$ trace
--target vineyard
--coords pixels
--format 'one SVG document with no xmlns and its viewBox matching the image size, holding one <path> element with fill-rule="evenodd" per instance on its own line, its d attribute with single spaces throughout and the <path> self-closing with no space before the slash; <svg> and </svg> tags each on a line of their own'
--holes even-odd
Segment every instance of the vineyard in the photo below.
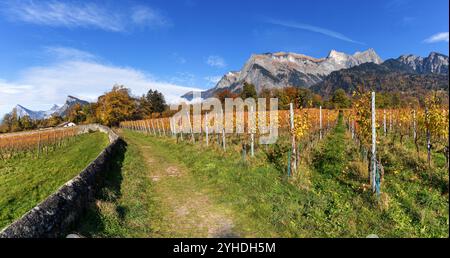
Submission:
<svg viewBox="0 0 450 258">
<path fill-rule="evenodd" d="M 18 157 L 33 157 L 38 158 L 43 155 L 48 155 L 49 151 L 54 151 L 58 148 L 65 146 L 78 134 L 78 128 L 74 127 L 67 127 L 69 128 L 54 129 L 50 129 L 30 132 L 22 133 L 0 134 L 0 159 L 6 159 Z"/>
<path fill-rule="evenodd" d="M 65 183 L 74 177 L 93 160 L 109 143 L 106 135 L 100 132 L 79 134 L 77 127 L 37 131 L 25 133 L 0 135 L 0 150 L 1 154 L 0 165 L 0 228 L 4 227 L 21 216 L 41 202 Z"/>
<path fill-rule="evenodd" d="M 256 144 L 258 138 L 277 127 L 279 133 L 276 146 L 287 146 L 277 156 L 284 155 L 283 159 L 287 161 L 283 168 L 289 176 L 296 173 L 303 152 L 309 152 L 337 123 L 339 111 L 308 108 L 294 110 L 292 103 L 290 110 L 279 110 L 274 120 L 274 124 L 264 124 L 263 128 L 257 125 L 270 121 L 269 112 L 264 113 L 267 117 L 261 120 L 260 114 L 256 111 L 252 122 L 249 112 L 245 112 L 243 121 L 237 119 L 237 113 L 233 112 L 233 133 L 226 133 L 224 121 L 209 120 L 207 112 L 198 118 L 191 115 L 187 116 L 188 126 L 182 124 L 182 119 L 166 118 L 121 122 L 120 127 L 156 136 L 170 136 L 176 139 L 177 143 L 183 141 L 201 144 L 207 146 L 214 143 L 226 152 L 227 146 L 242 153 L 243 161 L 248 156 L 249 151 L 251 157 L 255 157 L 255 149 L 261 147 Z M 449 122 L 449 111 L 447 106 L 443 105 L 438 95 L 431 95 L 426 99 L 425 108 L 375 109 L 375 92 L 357 95 L 357 101 L 352 109 L 342 110 L 344 122 L 351 137 L 357 146 L 361 161 L 367 164 L 368 182 L 372 191 L 380 194 L 381 185 L 384 173 L 384 167 L 382 159 L 377 156 L 377 145 L 382 144 L 387 148 L 392 147 L 397 140 L 402 146 L 407 141 L 413 143 L 418 158 L 422 149 L 426 148 L 428 169 L 432 169 L 432 153 L 439 153 L 446 158 L 445 167 L 449 167 L 449 148 L 448 144 Z M 194 133 L 195 121 L 200 121 L 202 132 Z M 266 154 L 269 147 L 265 146 Z M 242 136 L 239 131 L 245 132 Z"/>
<path fill-rule="evenodd" d="M 344 111 L 346 121 L 348 130 L 351 132 L 352 138 L 357 144 L 362 157 L 365 161 L 369 160 L 370 182 L 374 191 L 380 192 L 380 186 L 384 172 L 382 159 L 376 157 L 377 152 L 376 148 L 380 143 L 386 145 L 382 147 L 392 148 L 396 141 L 403 145 L 408 145 L 408 143 L 413 143 L 416 153 L 416 157 L 420 159 L 421 150 L 426 150 L 428 170 L 431 170 L 435 168 L 432 158 L 432 152 L 440 154 L 445 157 L 445 168 L 448 169 L 449 165 L 449 113 L 448 106 L 443 105 L 437 95 L 431 95 L 426 98 L 424 108 L 378 109 L 371 107 L 375 100 L 374 94 L 361 95 L 354 109 Z M 448 192 L 448 182 L 447 185 L 447 190 L 443 190 Z"/>
<path fill-rule="evenodd" d="M 331 110 L 306 108 L 294 110 L 292 103 L 290 110 L 279 110 L 274 124 L 264 125 L 270 129 L 260 131 L 258 125 L 260 121 L 258 112 L 255 112 L 256 121 L 252 121 L 247 111 L 242 126 L 236 118 L 237 114 L 233 113 L 233 133 L 226 133 L 223 121 L 209 121 L 207 112 L 198 118 L 191 115 L 187 116 L 188 126 L 182 124 L 182 119 L 166 118 L 124 122 L 119 125 L 124 128 L 156 136 L 172 136 L 177 143 L 188 142 L 208 147 L 212 144 L 227 152 L 227 148 L 240 153 L 243 161 L 256 156 L 255 152 L 260 151 L 265 154 L 256 158 L 265 158 L 274 163 L 278 169 L 285 172 L 288 178 L 294 176 L 297 172 L 302 173 L 299 168 L 301 160 L 307 165 L 311 165 L 311 153 L 325 137 L 330 130 L 336 126 L 340 111 L 348 133 L 355 145 L 359 160 L 360 173 L 365 175 L 366 181 L 360 186 L 364 189 L 370 189 L 379 196 L 383 190 L 385 175 L 390 169 L 389 156 L 399 148 L 408 152 L 414 149 L 415 153 L 411 161 L 418 173 L 432 184 L 437 186 L 444 194 L 448 194 L 448 176 L 445 172 L 449 165 L 449 148 L 448 144 L 449 120 L 448 106 L 435 94 L 428 96 L 422 108 L 417 107 L 389 109 L 382 109 L 376 108 L 375 93 L 368 93 L 355 96 L 356 101 L 351 109 L 337 110 Z M 277 142 L 272 146 L 259 145 L 257 139 L 272 129 L 276 127 L 279 133 Z M 201 121 L 202 132 L 195 134 L 193 128 L 197 125 L 192 121 Z M 238 134 L 239 127 L 244 128 L 244 134 Z M 424 152 L 426 156 L 426 166 L 423 166 Z M 268 112 L 266 118 L 261 121 L 270 121 Z M 434 180 L 436 172 L 438 180 Z M 306 162 L 301 158 L 306 156 Z"/>
<path fill-rule="evenodd" d="M 232 133 L 226 132 L 226 126 L 224 121 L 208 120 L 208 114 L 204 114 L 197 118 L 192 115 L 187 116 L 188 126 L 182 123 L 182 117 L 177 121 L 173 118 L 162 118 L 146 120 L 131 121 L 121 122 L 120 127 L 156 136 L 169 136 L 176 139 L 177 142 L 189 142 L 195 144 L 200 144 L 206 146 L 214 145 L 225 151 L 229 149 L 240 153 L 244 162 L 248 157 L 255 158 L 256 152 L 262 148 L 262 152 L 272 156 L 277 166 L 282 166 L 281 163 L 286 163 L 288 177 L 297 172 L 297 168 L 302 157 L 302 150 L 309 151 L 337 124 L 338 110 L 325 110 L 321 108 L 317 109 L 312 108 L 296 109 L 291 105 L 291 110 L 280 110 L 271 118 L 270 112 L 265 113 L 265 119 L 261 119 L 261 114 L 256 111 L 253 118 L 247 111 L 242 115 L 243 119 L 237 119 L 237 113 L 233 111 L 232 118 Z M 258 144 L 258 139 L 273 131 L 274 126 L 278 131 L 278 137 L 276 146 L 282 146 L 285 151 L 290 148 L 288 156 L 282 157 L 279 149 L 275 150 L 271 150 L 265 145 Z M 195 133 L 193 129 L 196 126 L 194 121 L 200 121 L 200 125 L 201 132 Z M 272 124 L 267 123 L 272 120 Z"/>
<path fill-rule="evenodd" d="M 431 167 L 428 167 L 426 145 L 423 140 L 419 142 L 419 156 L 417 154 L 412 136 L 404 136 L 400 144 L 400 137 L 394 130 L 401 126 L 392 115 L 392 129 L 383 134 L 383 109 L 376 109 L 376 155 L 378 176 L 374 182 L 380 182 L 373 188 L 370 175 L 371 165 L 372 129 L 371 94 L 365 99 L 369 113 L 358 113 L 358 107 L 339 111 L 322 109 L 322 137 L 320 137 L 320 109 L 293 110 L 294 129 L 291 130 L 291 111 L 280 110 L 278 119 L 279 135 L 277 144 L 263 145 L 258 143 L 259 133 L 254 134 L 254 157 L 251 150 L 252 134 L 251 130 L 242 135 L 219 132 L 194 133 L 176 130 L 169 118 L 125 122 L 121 124 L 122 135 L 129 145 L 129 153 L 125 153 L 124 171 L 131 176 L 122 186 L 127 194 L 115 197 L 110 201 L 102 201 L 105 197 L 99 198 L 101 208 L 94 210 L 83 222 L 80 231 L 89 236 L 171 236 L 205 236 L 197 232 L 198 225 L 190 223 L 193 215 L 204 212 L 210 216 L 215 216 L 215 208 L 209 206 L 213 201 L 232 209 L 234 227 L 232 233 L 244 237 L 365 237 L 370 234 L 376 234 L 381 237 L 448 237 L 448 179 L 445 158 L 437 147 L 431 149 Z M 124 219 L 111 211 L 112 207 L 120 208 L 124 204 L 129 214 Z M 185 205 L 194 206 L 187 215 L 170 214 L 166 211 L 184 209 Z M 358 117 L 367 117 L 368 135 L 367 141 L 362 138 L 363 121 Z M 204 191 L 210 193 L 210 201 L 197 200 L 197 194 Z M 138 230 L 133 225 L 146 223 L 151 216 L 152 224 L 142 228 L 150 230 Z M 402 113 L 395 109 L 386 109 L 386 126 L 389 130 L 389 113 Z M 183 167 L 183 175 L 173 175 L 176 167 Z M 145 196 L 138 205 L 134 205 L 136 196 Z M 98 218 L 105 227 L 100 229 L 96 226 L 99 222 L 92 218 Z M 174 197 L 180 203 L 180 207 L 170 202 Z M 293 155 L 293 139 L 298 151 Z M 143 213 L 140 207 L 153 207 Z M 168 176 L 166 180 L 161 174 L 167 170 Z M 167 225 L 175 225 L 176 231 Z M 115 190 L 107 187 L 106 192 Z"/>
<path fill-rule="evenodd" d="M 372 233 L 385 237 L 448 237 L 448 122 L 449 116 L 448 107 L 435 95 L 429 96 L 422 107 L 388 109 L 376 108 L 375 93 L 357 95 L 352 109 L 296 108 L 291 104 L 290 109 L 264 114 L 250 110 L 243 113 L 224 114 L 221 120 L 206 111 L 199 116 L 191 115 L 121 122 L 118 130 L 127 145 L 114 161 L 120 168 L 111 172 L 95 203 L 77 228 L 83 235 L 105 237 L 130 236 L 135 237 L 156 236 L 221 236 L 215 225 L 223 223 L 235 235 L 247 237 L 364 237 Z M 103 148 L 108 141 L 99 134 L 79 134 L 79 128 L 50 129 L 24 134 L 5 134 L 0 136 L 0 191 L 0 204 L 5 207 L 0 214 L 0 223 L 5 225 L 43 199 L 62 183 L 68 180 Z M 264 145 L 261 140 L 269 135 L 276 135 L 276 143 Z M 207 220 L 199 230 L 198 216 Z M 232 121 L 232 131 L 227 127 L 226 116 Z"/>
<path fill-rule="evenodd" d="M 121 123 L 119 127 L 150 134 L 156 136 L 170 136 L 176 138 L 178 142 L 185 141 L 203 144 L 207 146 L 214 143 L 226 150 L 228 145 L 239 145 L 245 147 L 249 144 L 255 147 L 258 137 L 262 136 L 268 133 L 273 127 L 277 127 L 279 135 L 282 141 L 290 138 L 291 135 L 295 135 L 296 140 L 305 144 L 315 142 L 323 137 L 337 122 L 338 110 L 327 110 L 308 108 L 303 109 L 290 110 L 279 110 L 274 119 L 275 123 L 270 125 L 266 124 L 261 128 L 259 125 L 261 121 L 257 111 L 255 121 L 249 121 L 248 111 L 243 114 L 244 119 L 240 121 L 236 119 L 236 113 L 233 113 L 233 133 L 229 133 L 225 131 L 225 125 L 223 121 L 208 120 L 208 114 L 204 114 L 199 119 L 191 115 L 187 118 L 189 126 L 183 125 L 181 119 L 176 121 L 172 118 L 163 118 L 133 121 L 126 121 Z M 201 133 L 196 133 L 193 129 L 197 120 L 201 122 Z M 270 121 L 270 112 L 266 112 L 266 119 L 263 121 Z M 301 144 L 296 144 L 297 149 Z M 242 135 L 239 131 L 245 132 Z M 293 118 L 292 122 L 295 126 L 291 122 L 291 117 Z"/>
</svg>

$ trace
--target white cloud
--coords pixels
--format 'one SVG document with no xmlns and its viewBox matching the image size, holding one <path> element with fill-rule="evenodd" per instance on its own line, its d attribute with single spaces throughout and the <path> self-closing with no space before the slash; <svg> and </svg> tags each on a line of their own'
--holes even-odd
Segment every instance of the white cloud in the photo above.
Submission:
<svg viewBox="0 0 450 258">
<path fill-rule="evenodd" d="M 140 7 L 134 7 L 132 10 L 132 15 L 131 17 L 133 22 L 139 25 L 148 26 L 162 26 L 160 27 L 166 26 L 170 26 L 171 22 L 164 16 L 158 11 L 148 7 L 142 6 L 138 6 Z"/>
<path fill-rule="evenodd" d="M 226 66 L 226 62 L 225 61 L 222 57 L 215 55 L 211 55 L 207 58 L 206 63 L 209 65 L 213 67 L 222 68 Z"/>
<path fill-rule="evenodd" d="M 146 6 L 128 8 L 124 10 L 119 10 L 107 7 L 104 5 L 100 6 L 93 3 L 68 2 L 51 0 L 30 1 L 7 1 L 3 10 L 4 15 L 8 16 L 11 20 L 54 27 L 79 28 L 93 28 L 116 32 L 126 31 L 127 27 L 134 26 L 160 27 L 170 24 L 169 19 L 165 17 L 155 10 Z"/>
<path fill-rule="evenodd" d="M 305 30 L 322 34 L 327 36 L 345 41 L 352 43 L 364 45 L 365 43 L 354 40 L 338 32 L 323 28 L 307 24 L 306 24 L 291 22 L 269 19 L 265 22 L 272 24 L 285 27 L 290 28 Z"/>
<path fill-rule="evenodd" d="M 424 40 L 424 42 L 428 43 L 445 42 L 449 43 L 449 32 L 443 32 L 435 34 Z"/>
<path fill-rule="evenodd" d="M 67 47 L 55 46 L 51 46 L 49 47 L 45 47 L 45 51 L 53 57 L 60 59 L 84 60 L 93 60 L 97 58 L 96 56 L 88 52 L 73 48 Z"/>
<path fill-rule="evenodd" d="M 169 82 L 176 84 L 180 84 L 184 85 L 191 86 L 195 85 L 196 80 L 196 76 L 194 74 L 187 72 L 178 72 L 168 80 L 171 81 Z"/>
<path fill-rule="evenodd" d="M 11 84 L 5 81 L 1 80 L 0 81 L 0 94 L 18 94 L 22 93 L 27 90 L 29 90 L 33 87 L 32 86 L 28 85 L 25 85 Z M 1 101 L 0 103 L 1 105 Z"/>
<path fill-rule="evenodd" d="M 98 96 L 111 89 L 114 84 L 121 84 L 130 89 L 134 95 L 141 95 L 145 93 L 150 89 L 156 89 L 163 93 L 169 103 L 173 103 L 181 100 L 180 96 L 190 91 L 200 89 L 193 87 L 187 87 L 180 85 L 159 80 L 148 74 L 142 71 L 127 67 L 122 67 L 104 64 L 89 60 L 67 60 L 65 61 L 60 61 L 51 65 L 45 66 L 32 67 L 23 71 L 19 79 L 15 81 L 0 81 L 0 116 L 10 111 L 17 104 L 21 104 L 28 108 L 35 110 L 44 110 L 49 108 L 54 104 L 59 104 L 63 103 L 67 95 L 73 95 L 89 101 L 95 101 Z"/>
<path fill-rule="evenodd" d="M 222 76 L 208 76 L 206 77 L 203 78 L 208 82 L 209 85 L 215 85 L 221 80 Z"/>
</svg>

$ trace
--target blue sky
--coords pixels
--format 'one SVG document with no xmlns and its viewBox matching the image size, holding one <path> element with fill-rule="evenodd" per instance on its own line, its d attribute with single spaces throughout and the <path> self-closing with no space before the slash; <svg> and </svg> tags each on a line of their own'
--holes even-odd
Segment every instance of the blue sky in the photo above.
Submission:
<svg viewBox="0 0 450 258">
<path fill-rule="evenodd" d="M 427 55 L 433 50 L 448 55 L 449 0 L 420 1 L 406 0 L 363 1 L 319 1 L 232 0 L 222 1 L 199 0 L 111 1 L 52 1 L 5 0 L 0 3 L 0 116 L 19 103 L 33 109 L 48 109 L 55 103 L 60 105 L 69 94 L 93 101 L 99 95 L 111 88 L 114 83 L 124 84 L 136 94 L 142 94 L 150 88 L 161 90 L 169 101 L 174 101 L 186 90 L 211 88 L 219 78 L 228 71 L 240 69 L 251 54 L 280 51 L 295 52 L 317 57 L 325 57 L 331 49 L 348 53 L 373 48 L 384 59 L 406 54 Z"/>
</svg>

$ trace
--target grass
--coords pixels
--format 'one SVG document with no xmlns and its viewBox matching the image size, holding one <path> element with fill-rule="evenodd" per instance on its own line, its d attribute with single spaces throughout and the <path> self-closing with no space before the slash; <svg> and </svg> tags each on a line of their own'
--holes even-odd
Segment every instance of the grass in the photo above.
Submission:
<svg viewBox="0 0 450 258">
<path fill-rule="evenodd" d="M 126 132 L 121 135 L 127 143 L 121 151 L 116 153 L 114 159 L 117 166 L 109 173 L 104 186 L 96 197 L 96 201 L 88 211 L 74 231 L 88 237 L 190 237 L 223 236 L 229 233 L 221 231 L 223 225 L 227 227 L 229 213 L 226 206 L 216 205 L 209 200 L 205 185 L 195 179 L 188 169 L 163 153 L 150 141 L 151 139 L 135 133 Z"/>
<path fill-rule="evenodd" d="M 177 145 L 167 140 L 148 139 L 159 151 L 189 167 L 199 182 L 210 185 L 217 200 L 222 203 L 231 204 L 235 211 L 240 228 L 251 236 L 263 237 L 270 236 L 293 237 L 364 237 L 370 234 L 377 234 L 381 237 L 448 237 L 448 196 L 442 195 L 440 190 L 419 177 L 415 180 L 404 180 L 408 175 L 417 173 L 415 163 L 410 161 L 407 156 L 397 155 L 391 151 L 393 159 L 389 161 L 384 157 L 386 178 L 383 187 L 383 194 L 379 197 L 375 196 L 362 185 L 367 183 L 367 164 L 361 161 L 356 147 L 351 140 L 340 118 L 336 128 L 319 145 L 314 148 L 311 166 L 303 164 L 299 174 L 309 180 L 286 180 L 285 170 L 276 169 L 261 157 L 243 163 L 239 153 L 206 150 L 198 145 L 182 144 Z M 397 163 L 402 164 L 402 176 L 393 172 Z M 310 182 L 310 186 L 304 187 L 305 181 Z"/>
<path fill-rule="evenodd" d="M 448 194 L 441 192 L 444 181 L 429 180 L 425 175 L 439 175 L 441 168 L 430 172 L 423 164 L 423 159 L 415 157 L 411 150 L 399 144 L 381 144 L 378 151 L 385 167 L 385 178 L 380 196 L 373 195 L 367 187 L 367 163 L 361 160 L 358 149 L 346 130 L 341 117 L 336 127 L 320 142 L 302 152 L 299 173 L 294 177 L 286 178 L 286 148 L 283 144 L 267 147 L 257 146 L 256 157 L 243 159 L 240 146 L 229 144 L 225 153 L 214 141 L 208 148 L 198 142 L 192 144 L 188 141 L 176 143 L 175 139 L 148 136 L 127 130 L 122 133 L 129 144 L 124 155 L 124 165 L 118 173 L 123 181 L 116 184 L 122 194 L 98 203 L 82 226 L 89 236 L 146 236 L 150 237 L 169 236 L 193 236 L 197 232 L 167 232 L 174 229 L 166 226 L 167 218 L 172 219 L 160 191 L 148 178 L 148 169 L 141 165 L 147 161 L 142 154 L 142 146 L 150 147 L 159 164 L 153 164 L 158 169 L 162 163 L 176 164 L 190 175 L 189 180 L 167 183 L 165 191 L 172 191 L 174 198 L 182 198 L 180 187 L 207 194 L 215 205 L 229 209 L 229 216 L 233 219 L 234 231 L 238 236 L 249 237 L 365 237 L 370 234 L 376 234 L 381 237 L 448 237 Z M 124 216 L 120 215 L 121 206 L 126 212 Z"/>
<path fill-rule="evenodd" d="M 136 145 L 132 144 L 124 144 L 121 149 L 114 153 L 112 168 L 106 176 L 104 185 L 96 197 L 96 201 L 89 209 L 79 224 L 74 230 L 85 236 L 92 237 L 149 237 L 154 230 L 153 222 L 159 219 L 157 208 L 152 190 L 152 183 L 148 176 L 148 173 L 144 158 Z"/>
<path fill-rule="evenodd" d="M 0 161 L 0 229 L 9 224 L 24 214 L 54 192 L 66 182 L 74 177 L 93 160 L 108 144 L 108 139 L 106 135 L 102 133 L 97 132 L 88 134 L 81 135 L 74 138 L 70 144 L 61 147 L 57 150 L 46 155 L 44 154 L 39 158 L 17 158 Z"/>
<path fill-rule="evenodd" d="M 368 184 L 367 163 L 360 160 L 358 149 L 344 130 L 339 125 L 333 134 L 324 142 L 324 146 L 318 150 L 315 163 L 317 172 L 312 180 L 316 189 L 320 189 L 319 195 L 326 199 L 329 207 L 325 209 L 325 213 L 330 213 L 329 222 L 321 225 L 327 236 L 362 236 L 369 233 L 373 233 L 383 237 L 448 237 L 448 195 L 443 194 L 441 188 L 431 183 L 422 175 L 430 173 L 424 164 L 423 159 L 416 158 L 411 151 L 398 144 L 393 147 L 383 141 L 378 146 L 378 154 L 383 162 L 385 173 L 385 178 L 381 188 L 382 192 L 380 196 L 373 195 L 363 184 Z"/>
</svg>

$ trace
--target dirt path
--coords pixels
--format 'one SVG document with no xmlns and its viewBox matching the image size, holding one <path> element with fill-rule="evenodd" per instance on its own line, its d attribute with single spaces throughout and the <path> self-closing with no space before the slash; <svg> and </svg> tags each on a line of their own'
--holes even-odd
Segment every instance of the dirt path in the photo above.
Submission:
<svg viewBox="0 0 450 258">
<path fill-rule="evenodd" d="M 233 228 L 233 223 L 230 210 L 213 202 L 208 196 L 207 189 L 196 181 L 190 173 L 188 169 L 167 159 L 161 154 L 156 152 L 149 143 L 136 137 L 125 137 L 127 143 L 137 146 L 145 160 L 149 178 L 152 182 L 156 198 L 163 215 L 161 221 L 157 222 L 158 234 L 163 237 L 236 237 Z"/>
</svg>

